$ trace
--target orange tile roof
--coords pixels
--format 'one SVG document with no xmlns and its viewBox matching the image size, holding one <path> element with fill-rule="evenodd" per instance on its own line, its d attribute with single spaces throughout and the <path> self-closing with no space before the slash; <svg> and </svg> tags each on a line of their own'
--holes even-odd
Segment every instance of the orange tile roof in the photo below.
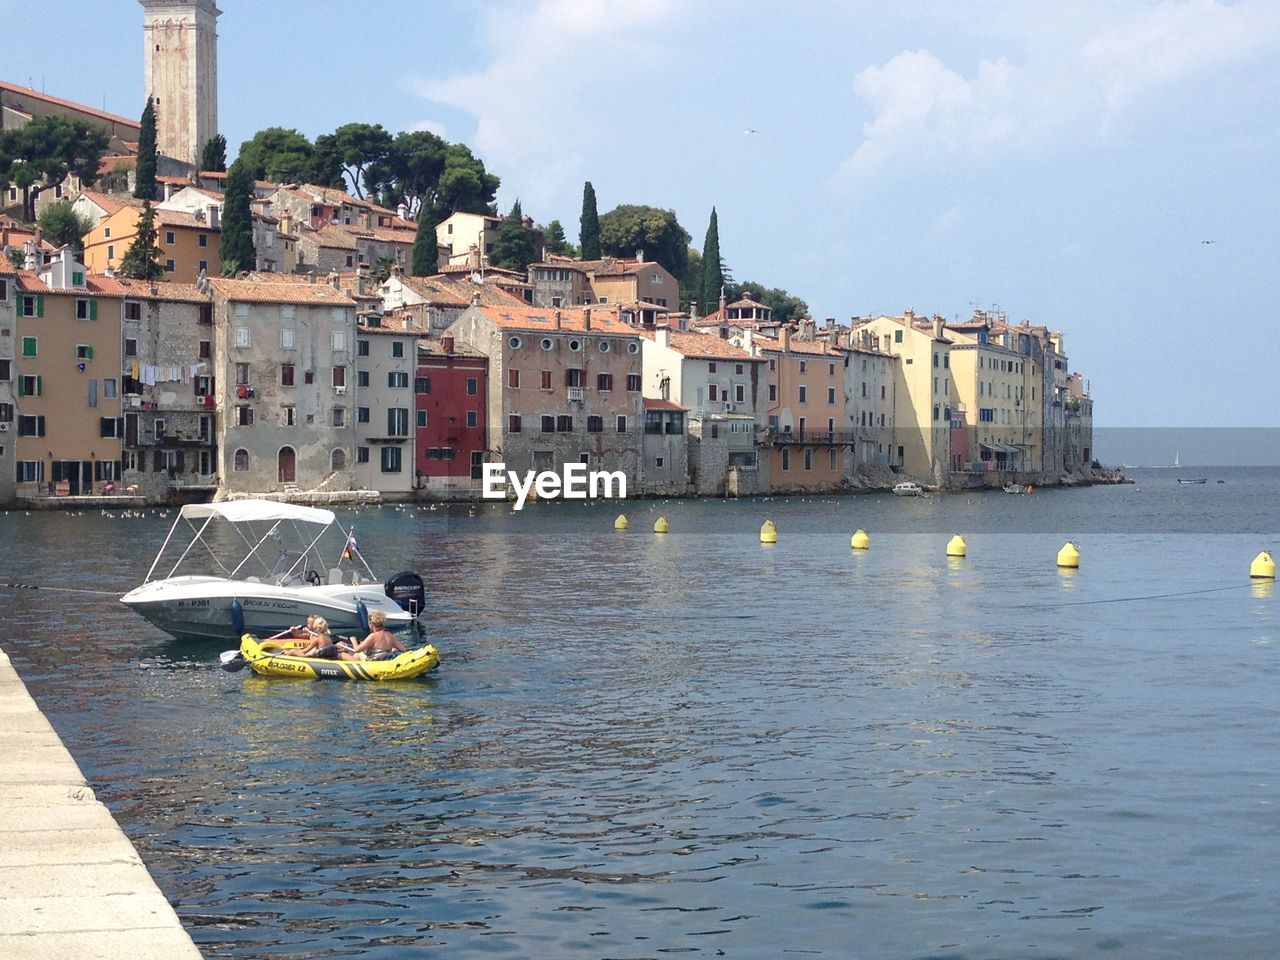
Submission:
<svg viewBox="0 0 1280 960">
<path fill-rule="evenodd" d="M 688 408 L 668 400 L 657 398 L 643 397 L 644 410 L 686 411 Z"/>
<path fill-rule="evenodd" d="M 156 221 L 159 225 L 180 227 L 220 232 L 220 227 L 210 225 L 207 220 L 198 218 L 195 214 L 184 211 L 166 209 L 155 207 Z"/>
<path fill-rule="evenodd" d="M 228 175 L 226 171 L 200 171 L 197 175 L 198 177 L 210 179 L 226 179 L 227 175 Z"/>
<path fill-rule="evenodd" d="M 6 82 L 0 80 L 0 89 L 55 105 L 74 109 L 79 112 L 98 117 L 140 131 L 140 122 L 132 119 L 98 110 L 85 105 L 51 96 L 33 89 Z"/>
<path fill-rule="evenodd" d="M 326 224 L 317 229 L 303 227 L 300 233 L 301 236 L 312 236 L 320 246 L 349 250 L 357 250 L 356 235 L 342 226 Z"/>
<path fill-rule="evenodd" d="M 97 172 L 99 176 L 105 176 L 115 172 L 117 167 L 122 167 L 126 169 L 132 169 L 136 164 L 136 157 L 120 155 L 103 156 L 100 160 Z"/>
<path fill-rule="evenodd" d="M 235 280 L 223 278 L 214 278 L 209 281 L 214 291 L 225 300 L 238 302 L 283 303 L 341 306 L 356 306 L 355 302 L 325 282 L 303 283 L 274 279 L 270 281 L 256 280 Z"/>
<path fill-rule="evenodd" d="M 843 358 L 845 351 L 837 347 L 833 347 L 828 343 L 821 341 L 798 340 L 793 336 L 790 342 L 789 352 L 810 355 L 818 355 L 836 358 Z M 752 343 L 764 350 L 774 352 L 782 352 L 781 338 L 769 338 L 759 335 L 752 335 Z"/>
<path fill-rule="evenodd" d="M 669 346 L 677 352 L 687 357 L 720 360 L 763 362 L 762 358 L 753 358 L 743 349 L 726 340 L 710 334 L 690 332 L 668 331 Z M 639 334 L 650 340 L 656 341 L 656 331 L 640 330 Z"/>
<path fill-rule="evenodd" d="M 554 330 L 554 314 L 559 313 L 561 318 L 561 330 L 571 332 L 586 332 L 584 325 L 584 308 L 562 308 L 558 311 L 554 310 L 529 307 L 506 306 L 496 307 L 480 305 L 472 308 L 480 311 L 497 326 L 505 330 L 519 330 L 545 332 Z M 590 332 L 636 336 L 637 332 L 634 328 L 600 312 L 592 312 Z"/>
<path fill-rule="evenodd" d="M 209 295 L 201 291 L 197 285 L 165 281 L 148 282 L 129 278 L 117 277 L 115 281 L 122 295 L 130 298 L 193 303 L 208 303 L 211 299 Z"/>
<path fill-rule="evenodd" d="M 40 278 L 35 272 L 19 269 L 17 273 L 18 289 L 23 292 L 46 292 L 50 289 Z"/>
<path fill-rule="evenodd" d="M 101 208 L 109 216 L 126 206 L 141 208 L 143 202 L 132 197 L 123 198 L 91 190 L 82 190 L 80 195 Z"/>
</svg>

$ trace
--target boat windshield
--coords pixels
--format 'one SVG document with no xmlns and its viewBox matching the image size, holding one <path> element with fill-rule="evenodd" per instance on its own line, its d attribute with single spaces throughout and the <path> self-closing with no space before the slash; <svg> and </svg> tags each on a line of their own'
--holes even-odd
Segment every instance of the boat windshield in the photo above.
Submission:
<svg viewBox="0 0 1280 960">
<path fill-rule="evenodd" d="M 364 575 L 371 581 L 377 580 L 357 548 L 354 531 L 345 532 L 331 511 L 258 499 L 183 506 L 143 582 L 183 575 L 203 575 L 242 580 L 259 580 L 278 584 L 359 583 Z"/>
</svg>

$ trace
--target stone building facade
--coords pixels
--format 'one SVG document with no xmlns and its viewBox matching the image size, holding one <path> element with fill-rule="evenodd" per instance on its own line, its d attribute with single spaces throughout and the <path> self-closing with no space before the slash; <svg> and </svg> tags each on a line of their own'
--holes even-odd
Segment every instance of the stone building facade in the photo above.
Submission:
<svg viewBox="0 0 1280 960">
<path fill-rule="evenodd" d="M 0 263 L 0 502 L 8 503 L 13 499 L 15 491 L 16 390 L 15 385 L 16 367 L 15 342 L 16 324 L 15 304 L 17 293 L 17 273 L 5 263 Z"/>
<path fill-rule="evenodd" d="M 155 101 L 157 146 L 158 153 L 198 168 L 204 145 L 218 133 L 217 88 L 217 19 L 221 13 L 214 0 L 139 0 L 144 9 L 144 42 L 145 92 Z"/>
<path fill-rule="evenodd" d="M 355 423 L 356 445 L 354 480 L 359 488 L 379 491 L 385 495 L 408 496 L 414 488 L 415 436 L 415 399 L 413 387 L 417 360 L 416 337 L 394 326 L 382 327 L 379 318 L 369 317 L 358 324 L 356 343 Z"/>
</svg>

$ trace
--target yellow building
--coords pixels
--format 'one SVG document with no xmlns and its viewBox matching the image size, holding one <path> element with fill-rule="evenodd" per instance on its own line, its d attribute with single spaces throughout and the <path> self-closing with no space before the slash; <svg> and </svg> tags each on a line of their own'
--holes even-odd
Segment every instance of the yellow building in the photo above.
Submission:
<svg viewBox="0 0 1280 960">
<path fill-rule="evenodd" d="M 157 234 L 157 244 L 161 251 L 160 259 L 165 269 L 163 280 L 194 284 L 202 271 L 212 277 L 221 274 L 220 245 L 220 225 L 217 214 L 204 214 L 153 207 Z M 133 207 L 123 207 L 104 219 L 84 237 L 84 253 L 85 265 L 91 273 L 102 274 L 108 270 L 117 271 L 136 235 L 141 211 Z"/>
<path fill-rule="evenodd" d="M 869 331 L 878 337 L 882 351 L 901 358 L 896 365 L 894 391 L 894 431 L 889 462 L 916 477 L 942 482 L 951 462 L 950 447 L 951 342 L 945 335 L 943 318 L 935 316 L 931 319 L 918 318 L 909 310 L 899 317 L 883 316 L 859 320 L 855 329 Z"/>
<path fill-rule="evenodd" d="M 1040 470 L 1042 445 L 1042 395 L 1043 381 L 1041 364 L 1018 350 L 1015 334 L 1002 324 L 981 321 L 947 328 L 951 340 L 952 402 L 960 405 L 966 412 L 966 462 L 961 466 L 952 468 L 965 470 L 1030 472 Z"/>
<path fill-rule="evenodd" d="M 122 296 L 118 284 L 109 278 L 91 277 L 66 247 L 58 258 L 38 272 L 19 271 L 15 296 L 16 332 L 16 419 L 15 458 L 18 497 L 99 493 L 106 482 L 119 483 L 122 426 L 120 393 Z"/>
</svg>

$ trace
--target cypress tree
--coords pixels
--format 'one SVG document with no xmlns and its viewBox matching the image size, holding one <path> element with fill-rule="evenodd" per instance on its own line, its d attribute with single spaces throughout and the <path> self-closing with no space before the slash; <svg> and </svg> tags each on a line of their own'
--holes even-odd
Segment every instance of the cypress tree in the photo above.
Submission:
<svg viewBox="0 0 1280 960">
<path fill-rule="evenodd" d="M 136 167 L 136 180 L 134 194 L 136 198 L 147 200 L 155 200 L 157 191 L 156 175 L 157 171 L 156 123 L 154 100 L 149 97 L 141 118 Z"/>
<path fill-rule="evenodd" d="M 424 201 L 419 208 L 415 238 L 412 249 L 410 272 L 412 276 L 430 276 L 439 272 L 437 232 L 437 220 L 433 207 Z"/>
<path fill-rule="evenodd" d="M 253 179 L 247 166 L 238 159 L 231 167 L 228 173 L 221 227 L 220 252 L 223 276 L 233 276 L 241 270 L 252 270 L 256 264 L 256 255 L 253 241 L 251 209 L 250 204 L 253 188 Z"/>
<path fill-rule="evenodd" d="M 521 206 L 518 199 L 514 204 L 509 215 L 503 220 L 498 236 L 494 242 L 491 260 L 494 265 L 520 271 L 526 271 L 534 258 L 534 244 L 531 230 L 525 225 Z"/>
<path fill-rule="evenodd" d="M 221 172 L 226 171 L 226 139 L 222 134 L 217 134 L 204 145 L 200 166 L 200 171 Z"/>
<path fill-rule="evenodd" d="M 163 276 L 164 268 L 161 259 L 162 252 L 158 246 L 158 232 L 155 226 L 155 215 L 150 200 L 145 200 L 142 214 L 139 219 L 135 237 L 121 261 L 120 272 L 123 276 L 140 280 L 157 280 Z"/>
<path fill-rule="evenodd" d="M 719 295 L 725 281 L 719 247 L 717 211 L 713 206 L 702 252 L 702 262 L 703 274 L 700 295 L 700 308 L 703 315 L 710 314 L 718 308 Z"/>
<path fill-rule="evenodd" d="M 581 255 L 584 260 L 599 260 L 602 255 L 596 197 L 592 184 L 588 181 L 584 186 L 581 218 L 580 219 L 580 237 Z"/>
</svg>

